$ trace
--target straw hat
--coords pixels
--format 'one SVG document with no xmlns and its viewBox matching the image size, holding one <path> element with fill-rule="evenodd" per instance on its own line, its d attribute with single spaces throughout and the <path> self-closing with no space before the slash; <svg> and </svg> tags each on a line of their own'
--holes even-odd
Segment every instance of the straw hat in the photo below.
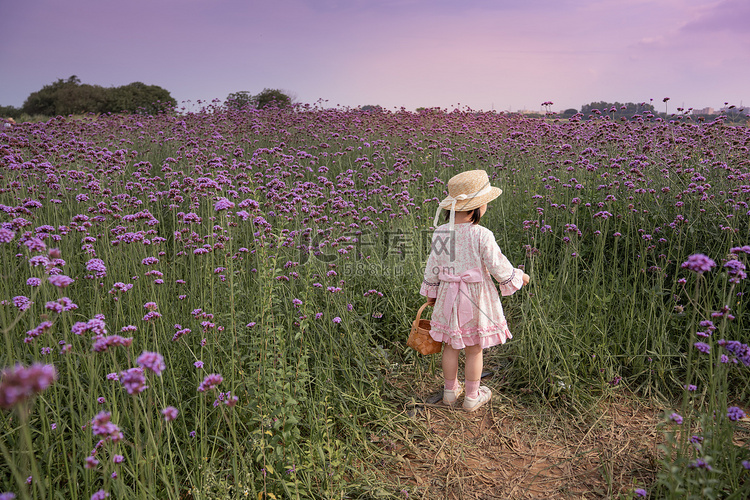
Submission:
<svg viewBox="0 0 750 500">
<path fill-rule="evenodd" d="M 437 227 L 440 213 L 442 209 L 450 210 L 450 228 L 453 228 L 455 217 L 455 211 L 470 211 L 480 207 L 496 198 L 502 193 L 501 189 L 491 186 L 487 173 L 483 170 L 471 170 L 459 174 L 451 178 L 447 184 L 449 195 L 443 200 L 440 203 L 435 216 L 433 225 Z"/>
</svg>

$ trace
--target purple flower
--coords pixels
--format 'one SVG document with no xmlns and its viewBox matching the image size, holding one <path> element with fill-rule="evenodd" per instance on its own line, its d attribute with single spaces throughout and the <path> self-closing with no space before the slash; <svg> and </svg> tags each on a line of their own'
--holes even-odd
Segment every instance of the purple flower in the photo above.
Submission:
<svg viewBox="0 0 750 500">
<path fill-rule="evenodd" d="M 74 282 L 75 280 L 67 276 L 63 275 L 53 275 L 48 278 L 48 281 L 53 285 L 60 288 L 65 288 Z"/>
<path fill-rule="evenodd" d="M 119 373 L 119 380 L 128 393 L 132 395 L 139 394 L 148 388 L 142 367 L 135 367 Z"/>
<path fill-rule="evenodd" d="M 87 469 L 92 469 L 96 468 L 97 465 L 99 465 L 99 461 L 94 457 L 92 456 L 88 456 L 85 458 L 85 462 L 84 467 Z"/>
<path fill-rule="evenodd" d="M 727 272 L 730 277 L 729 281 L 736 284 L 748 277 L 745 271 L 745 265 L 741 262 L 737 260 L 729 260 L 724 266 L 727 270 Z"/>
<path fill-rule="evenodd" d="M 104 263 L 101 259 L 95 258 L 89 260 L 86 265 L 86 269 L 90 272 L 94 273 L 94 277 L 99 278 L 107 277 L 106 276 L 107 269 Z"/>
<path fill-rule="evenodd" d="M 223 382 L 223 377 L 219 374 L 210 374 L 205 377 L 203 382 L 198 386 L 198 392 L 204 392 L 216 388 L 219 384 Z"/>
<path fill-rule="evenodd" d="M 24 311 L 30 307 L 33 303 L 30 299 L 24 296 L 15 296 L 12 300 L 15 307 L 22 311 Z"/>
<path fill-rule="evenodd" d="M 686 262 L 682 263 L 681 267 L 700 274 L 711 270 L 717 264 L 711 259 L 703 254 L 694 254 L 690 256 Z"/>
<path fill-rule="evenodd" d="M 46 303 L 45 308 L 48 310 L 55 312 L 59 314 L 63 312 L 74 310 L 79 307 L 74 303 L 67 297 L 63 297 L 55 301 L 50 301 Z"/>
<path fill-rule="evenodd" d="M 341 318 L 337 316 L 338 317 L 334 317 L 332 321 L 334 322 L 332 323 L 340 324 L 342 320 L 341 319 Z"/>
<path fill-rule="evenodd" d="M 149 311 L 154 311 L 158 309 L 158 305 L 154 302 L 148 302 L 144 304 L 144 308 L 148 310 Z"/>
<path fill-rule="evenodd" d="M 637 496 L 642 497 L 647 497 L 647 495 L 648 495 L 646 490 L 641 488 L 639 488 L 634 491 Z"/>
<path fill-rule="evenodd" d="M 132 344 L 133 338 L 131 337 L 126 338 L 118 335 L 111 336 L 99 336 L 93 337 L 94 343 L 92 347 L 92 351 L 97 352 L 104 352 L 113 346 L 122 346 L 127 347 Z"/>
<path fill-rule="evenodd" d="M 48 330 L 52 328 L 52 323 L 48 321 L 44 321 L 31 330 L 27 331 L 27 336 L 30 337 L 34 337 L 34 338 L 39 336 Z"/>
<path fill-rule="evenodd" d="M 745 412 L 739 407 L 734 406 L 727 409 L 727 417 L 732 421 L 738 421 L 746 416 Z"/>
<path fill-rule="evenodd" d="M 142 265 L 146 265 L 145 266 L 158 264 L 159 262 L 158 258 L 151 256 L 147 257 L 142 260 Z"/>
<path fill-rule="evenodd" d="M 174 335 L 172 339 L 172 341 L 176 341 L 177 340 L 182 336 L 191 332 L 191 329 L 187 328 L 180 328 Z"/>
<path fill-rule="evenodd" d="M 700 326 L 706 328 L 710 331 L 714 331 L 716 328 L 712 321 L 708 320 L 704 320 L 699 323 Z"/>
<path fill-rule="evenodd" d="M 231 392 L 227 392 L 226 394 L 225 392 L 225 404 L 230 407 L 235 407 L 238 402 L 239 398 L 235 395 L 231 395 Z"/>
<path fill-rule="evenodd" d="M 712 318 L 720 318 L 725 317 L 729 320 L 732 320 L 736 318 L 731 314 L 730 315 L 731 308 L 727 305 L 725 305 L 721 310 L 712 312 L 711 315 Z"/>
<path fill-rule="evenodd" d="M 709 353 L 710 351 L 710 346 L 707 344 L 703 342 L 696 342 L 695 344 L 694 342 L 694 347 L 698 350 L 703 353 Z"/>
<path fill-rule="evenodd" d="M 216 212 L 231 209 L 235 207 L 235 204 L 226 198 L 224 197 L 220 197 L 215 204 L 214 208 Z"/>
<path fill-rule="evenodd" d="M 721 338 L 717 343 L 733 355 L 745 366 L 750 366 L 750 348 L 747 344 L 743 344 L 738 341 L 727 341 Z"/>
<path fill-rule="evenodd" d="M 687 467 L 692 468 L 701 468 L 710 471 L 712 470 L 712 468 L 705 460 L 701 459 L 697 459 Z"/>
<path fill-rule="evenodd" d="M 77 335 L 81 335 L 86 332 L 89 331 L 93 332 L 96 336 L 103 336 L 107 334 L 106 325 L 102 315 L 97 315 L 97 317 L 93 318 L 87 322 L 76 322 L 71 329 L 71 332 Z"/>
<path fill-rule="evenodd" d="M 103 411 L 97 414 L 91 422 L 91 427 L 92 433 L 96 436 L 102 437 L 113 442 L 118 442 L 123 439 L 123 435 L 119 427 L 112 422 L 111 421 L 111 412 Z"/>
<path fill-rule="evenodd" d="M 161 412 L 165 419 L 165 421 L 169 422 L 174 421 L 177 417 L 179 412 L 176 408 L 172 406 L 169 406 L 165 408 Z"/>
<path fill-rule="evenodd" d="M 0 228 L 0 243 L 7 243 L 11 242 L 14 238 L 15 237 L 15 233 L 11 230 L 6 228 Z"/>
<path fill-rule="evenodd" d="M 679 425 L 683 423 L 683 417 L 677 413 L 675 412 L 673 412 L 670 416 L 670 420 L 674 421 L 675 423 Z"/>
<path fill-rule="evenodd" d="M 28 261 L 30 266 L 34 267 L 45 266 L 45 267 L 50 265 L 51 264 L 49 260 L 46 256 L 40 255 L 39 255 L 31 257 Z"/>
<path fill-rule="evenodd" d="M 57 374 L 53 365 L 45 365 L 36 363 L 26 368 L 18 363 L 15 367 L 2 370 L 0 378 L 0 407 L 8 409 L 41 392 L 48 388 L 57 379 Z"/>
<path fill-rule="evenodd" d="M 204 365 L 203 361 L 199 360 L 194 362 L 194 366 L 199 369 L 203 367 Z"/>
<path fill-rule="evenodd" d="M 0 493 L 0 500 L 13 500 L 17 497 L 16 496 L 14 493 L 10 492 L 3 492 L 5 493 Z"/>
<path fill-rule="evenodd" d="M 28 286 L 37 287 L 41 285 L 41 279 L 34 277 L 30 278 L 26 282 Z"/>
<path fill-rule="evenodd" d="M 162 316 L 159 312 L 155 311 L 150 311 L 141 319 L 144 321 L 149 321 L 153 319 L 159 318 Z"/>
<path fill-rule="evenodd" d="M 697 386 L 692 384 L 689 384 L 683 387 L 686 389 L 690 392 L 693 392 L 697 390 Z"/>
<path fill-rule="evenodd" d="M 124 456 L 122 455 L 116 454 L 112 456 L 112 462 L 116 464 L 122 463 L 124 460 Z"/>
<path fill-rule="evenodd" d="M 157 375 L 161 375 L 162 371 L 166 368 L 166 366 L 162 356 L 158 353 L 154 352 L 144 351 L 137 359 L 137 363 L 141 366 L 150 370 Z"/>
<path fill-rule="evenodd" d="M 33 252 L 41 253 L 46 251 L 46 246 L 42 240 L 38 238 L 34 237 L 27 240 L 24 243 L 29 249 L 32 253 Z"/>
<path fill-rule="evenodd" d="M 103 500 L 109 497 L 109 493 L 102 489 L 100 489 L 94 493 L 91 497 L 91 500 Z"/>
<path fill-rule="evenodd" d="M 742 253 L 750 254 L 750 245 L 744 245 L 746 246 L 738 247 L 734 247 L 730 249 L 730 253 L 737 255 L 737 254 Z"/>
<path fill-rule="evenodd" d="M 246 199 L 241 202 L 237 205 L 241 208 L 250 208 L 254 210 L 258 209 L 260 205 L 257 201 L 250 199 Z"/>
<path fill-rule="evenodd" d="M 743 467 L 747 470 L 750 470 L 750 461 L 746 460 L 743 460 L 741 463 Z"/>
</svg>

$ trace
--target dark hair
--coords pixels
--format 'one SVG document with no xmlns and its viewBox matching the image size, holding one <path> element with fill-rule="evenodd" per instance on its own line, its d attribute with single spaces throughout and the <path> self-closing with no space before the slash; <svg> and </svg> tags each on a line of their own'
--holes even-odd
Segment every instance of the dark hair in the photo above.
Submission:
<svg viewBox="0 0 750 500">
<path fill-rule="evenodd" d="M 470 218 L 470 222 L 476 225 L 480 222 L 481 216 L 481 211 L 479 207 L 467 212 L 471 213 Z M 450 211 L 443 208 L 445 222 L 449 222 L 450 218 Z M 457 211 L 456 213 L 462 213 Z"/>
</svg>

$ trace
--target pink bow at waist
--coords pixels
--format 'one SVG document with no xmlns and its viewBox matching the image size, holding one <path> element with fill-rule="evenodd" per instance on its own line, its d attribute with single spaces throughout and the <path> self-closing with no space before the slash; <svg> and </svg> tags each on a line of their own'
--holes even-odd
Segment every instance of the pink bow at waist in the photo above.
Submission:
<svg viewBox="0 0 750 500">
<path fill-rule="evenodd" d="M 454 305 L 458 302 L 457 307 L 459 327 L 461 327 L 473 318 L 473 305 L 468 295 L 468 288 L 466 283 L 477 283 L 483 280 L 482 272 L 480 268 L 474 268 L 457 275 L 441 271 L 439 274 L 439 280 L 450 283 L 443 307 L 443 312 L 446 319 L 449 323 L 451 313 Z"/>
</svg>

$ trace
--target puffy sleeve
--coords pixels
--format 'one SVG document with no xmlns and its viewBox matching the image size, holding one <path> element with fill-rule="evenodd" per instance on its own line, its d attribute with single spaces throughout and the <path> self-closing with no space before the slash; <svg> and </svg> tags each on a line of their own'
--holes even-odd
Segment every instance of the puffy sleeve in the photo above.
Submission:
<svg viewBox="0 0 750 500">
<path fill-rule="evenodd" d="M 439 268 L 435 254 L 435 252 L 431 251 L 427 260 L 420 290 L 420 294 L 429 298 L 435 298 L 437 297 L 440 281 L 438 277 L 439 273 Z"/>
<path fill-rule="evenodd" d="M 482 234 L 480 253 L 482 262 L 488 270 L 491 275 L 498 281 L 501 294 L 505 296 L 511 295 L 523 287 L 523 271 L 513 267 L 509 261 L 502 253 L 490 230 Z"/>
</svg>

